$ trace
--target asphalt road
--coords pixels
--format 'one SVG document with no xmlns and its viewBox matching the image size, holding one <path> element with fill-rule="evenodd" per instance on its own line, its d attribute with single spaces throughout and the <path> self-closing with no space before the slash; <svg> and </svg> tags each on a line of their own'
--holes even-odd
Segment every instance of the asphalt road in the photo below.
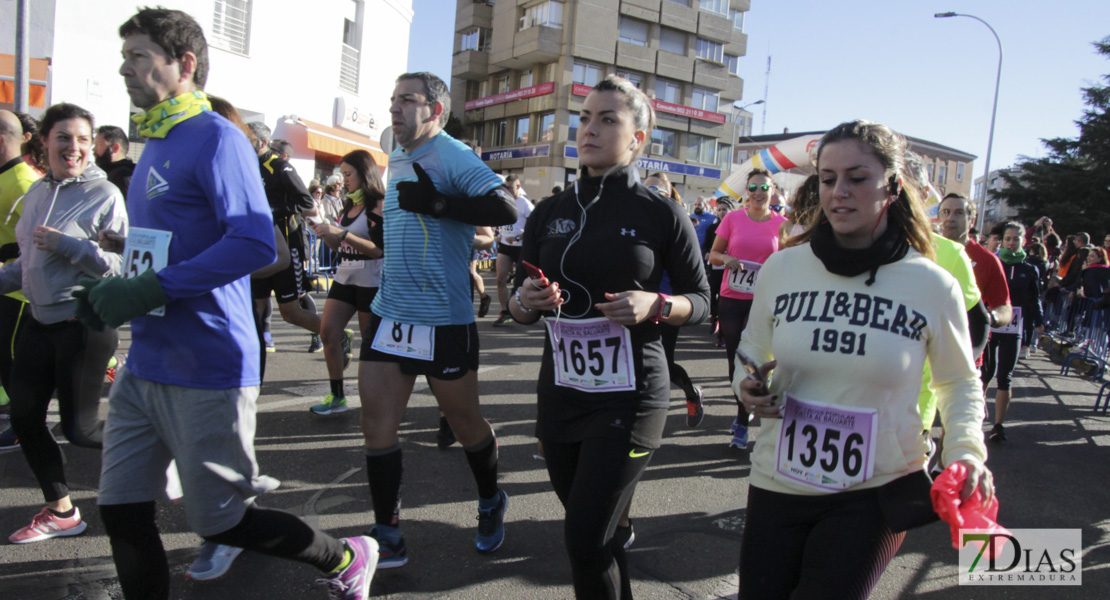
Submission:
<svg viewBox="0 0 1110 600">
<path fill-rule="evenodd" d="M 561 506 L 552 492 L 533 437 L 534 394 L 542 337 L 539 327 L 492 328 L 492 316 L 479 321 L 482 349 L 480 388 L 484 413 L 499 435 L 501 483 L 511 497 L 505 545 L 492 556 L 475 552 L 476 491 L 460 447 L 439 451 L 434 440 L 439 414 L 425 384 L 419 380 L 403 424 L 404 474 L 402 520 L 411 560 L 407 566 L 375 575 L 373 597 L 405 599 L 455 598 L 563 599 L 573 597 L 563 543 Z M 1109 598 L 1110 590 L 1110 464 L 1105 446 L 1110 445 L 1110 416 L 1091 411 L 1097 386 L 1074 375 L 1065 376 L 1041 354 L 1019 364 L 1014 380 L 1015 399 L 1008 418 L 1008 442 L 989 448 L 1001 503 L 1000 522 L 1012 528 L 1082 528 L 1084 550 L 1082 587 L 960 587 L 957 582 L 957 552 L 951 547 L 946 526 L 938 523 L 912 532 L 878 584 L 872 598 Z M 699 429 L 687 429 L 681 395 L 676 389 L 665 441 L 638 488 L 633 507 L 636 541 L 630 553 L 634 596 L 639 599 L 711 599 L 735 597 L 740 539 L 744 526 L 749 463 L 747 453 L 725 449 L 735 406 L 727 386 L 723 350 L 714 347 L 708 326 L 687 327 L 680 340 L 677 359 L 706 390 L 707 419 Z M 283 481 L 280 488 L 259 498 L 260 505 L 289 510 L 340 536 L 360 535 L 371 523 L 355 389 L 357 361 L 347 369 L 350 412 L 321 419 L 306 410 L 329 390 L 322 354 L 307 354 L 308 334 L 275 320 L 273 329 L 279 352 L 271 355 L 258 415 L 257 454 L 262 471 Z M 85 535 L 20 546 L 0 544 L 0 600 L 100 600 L 121 598 L 107 540 L 95 506 L 99 454 L 63 443 L 73 498 L 90 524 Z M 200 539 L 188 529 L 181 506 L 161 504 L 159 522 L 172 569 L 172 598 L 191 600 L 277 600 L 325 597 L 313 568 L 245 552 L 222 580 L 203 583 L 188 582 L 183 574 L 197 554 Z M 9 533 L 26 524 L 42 505 L 42 497 L 20 452 L 0 455 L 0 532 Z M 121 352 L 126 351 L 130 334 L 123 330 Z"/>
</svg>

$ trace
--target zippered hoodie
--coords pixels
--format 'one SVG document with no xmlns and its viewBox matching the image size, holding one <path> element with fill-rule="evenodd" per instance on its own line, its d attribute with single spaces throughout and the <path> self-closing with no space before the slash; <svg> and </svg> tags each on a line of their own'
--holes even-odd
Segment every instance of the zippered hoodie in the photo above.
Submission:
<svg viewBox="0 0 1110 600">
<path fill-rule="evenodd" d="M 22 289 L 31 306 L 32 316 L 41 323 L 49 324 L 63 321 L 75 317 L 75 304 L 71 294 L 81 278 L 98 278 L 121 274 L 122 255 L 101 250 L 98 244 L 98 232 L 106 229 L 126 236 L 128 219 L 123 197 L 117 188 L 107 180 L 105 172 L 94 165 L 89 165 L 81 176 L 59 181 L 47 175 L 32 185 L 23 198 L 23 211 L 15 230 L 21 257 L 0 268 L 0 294 Z M 47 226 L 61 231 L 63 235 L 55 251 L 39 250 L 33 245 L 33 233 L 38 226 Z"/>
</svg>

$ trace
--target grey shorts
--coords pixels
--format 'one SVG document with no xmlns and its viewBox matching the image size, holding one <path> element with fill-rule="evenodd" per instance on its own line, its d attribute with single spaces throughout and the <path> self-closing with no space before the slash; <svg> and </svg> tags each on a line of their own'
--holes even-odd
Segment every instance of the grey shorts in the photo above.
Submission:
<svg viewBox="0 0 1110 600">
<path fill-rule="evenodd" d="M 255 496 L 278 487 L 278 481 L 259 474 L 253 443 L 256 424 L 256 402 L 260 388 L 253 387 L 219 390 L 197 389 L 151 382 L 134 376 L 124 367 L 119 373 L 110 393 L 109 410 L 105 427 L 98 504 L 107 505 L 147 502 L 166 498 L 167 468 L 171 460 L 176 460 L 188 522 L 196 533 L 207 536 L 224 532 L 238 524 Z"/>
</svg>

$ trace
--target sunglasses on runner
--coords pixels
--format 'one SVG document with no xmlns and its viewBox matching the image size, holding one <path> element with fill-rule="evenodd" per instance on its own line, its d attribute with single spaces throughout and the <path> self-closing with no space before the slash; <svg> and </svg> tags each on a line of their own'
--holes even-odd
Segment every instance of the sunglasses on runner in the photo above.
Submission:
<svg viewBox="0 0 1110 600">
<path fill-rule="evenodd" d="M 779 212 L 783 209 L 783 205 L 770 205 L 769 207 L 772 211 Z"/>
<path fill-rule="evenodd" d="M 748 191 L 753 192 L 759 190 L 761 190 L 765 192 L 770 190 L 771 186 L 770 184 L 748 184 Z"/>
</svg>

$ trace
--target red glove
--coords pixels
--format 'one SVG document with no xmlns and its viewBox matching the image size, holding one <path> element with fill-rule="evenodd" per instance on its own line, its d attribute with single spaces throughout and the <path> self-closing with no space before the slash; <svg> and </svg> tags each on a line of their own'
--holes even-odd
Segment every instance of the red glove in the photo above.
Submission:
<svg viewBox="0 0 1110 600">
<path fill-rule="evenodd" d="M 939 476 L 934 480 L 931 490 L 931 496 L 934 510 L 943 520 L 949 524 L 954 548 L 959 549 L 959 529 L 982 529 L 997 533 L 1010 534 L 1007 530 L 996 522 L 999 505 L 997 497 L 992 498 L 990 504 L 983 506 L 981 494 L 977 488 L 968 500 L 961 504 L 960 495 L 967 477 L 967 469 L 963 464 L 953 463 Z M 993 558 L 997 558 L 1006 544 L 993 544 Z"/>
</svg>

